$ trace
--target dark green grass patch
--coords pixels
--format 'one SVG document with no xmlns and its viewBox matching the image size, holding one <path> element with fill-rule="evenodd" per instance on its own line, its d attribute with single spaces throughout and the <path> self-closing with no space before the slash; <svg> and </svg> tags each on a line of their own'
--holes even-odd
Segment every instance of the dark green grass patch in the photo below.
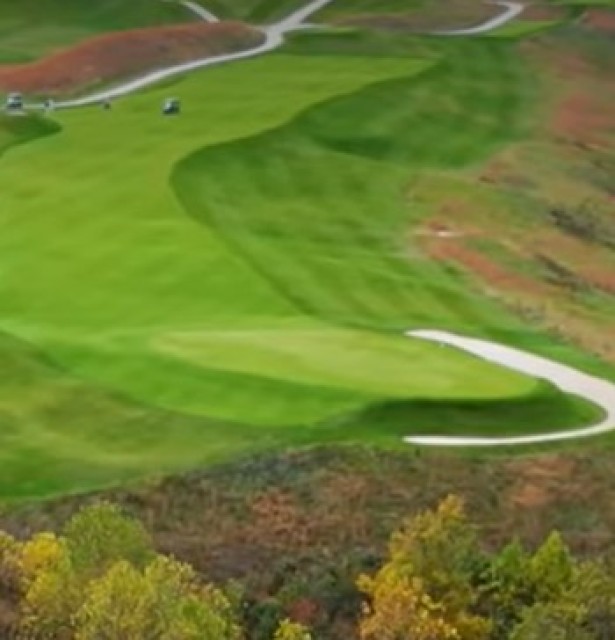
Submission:
<svg viewBox="0 0 615 640">
<path fill-rule="evenodd" d="M 39 138 L 57 133 L 62 129 L 58 124 L 43 118 L 36 116 L 8 115 L 0 114 L 0 156 L 12 147 L 29 142 Z"/>
<path fill-rule="evenodd" d="M 389 330 L 433 325 L 469 331 L 514 327 L 515 323 L 471 292 L 445 269 L 425 259 L 406 232 L 409 221 L 422 219 L 421 202 L 412 202 L 412 173 L 429 168 L 459 168 L 482 160 L 492 152 L 526 133 L 526 108 L 535 91 L 512 47 L 504 42 L 444 43 L 438 52 L 443 61 L 417 78 L 372 85 L 355 96 L 338 99 L 308 112 L 284 128 L 246 140 L 204 149 L 179 164 L 172 179 L 181 199 L 192 215 L 211 226 L 304 312 L 336 322 Z M 242 184 L 240 190 L 229 190 L 231 184 Z"/>
<path fill-rule="evenodd" d="M 360 431 L 369 425 L 378 424 L 384 433 L 398 433 L 401 438 L 410 431 L 414 434 L 445 435 L 457 435 L 466 431 L 478 436 L 492 436 L 506 431 L 520 435 L 542 433 L 574 427 L 580 424 L 598 423 L 604 415 L 597 407 L 580 398 L 564 395 L 546 383 L 538 391 L 523 398 L 510 401 L 484 402 L 461 401 L 457 402 L 411 401 L 390 402 L 372 406 L 362 414 L 355 417 L 353 427 Z"/>
</svg>

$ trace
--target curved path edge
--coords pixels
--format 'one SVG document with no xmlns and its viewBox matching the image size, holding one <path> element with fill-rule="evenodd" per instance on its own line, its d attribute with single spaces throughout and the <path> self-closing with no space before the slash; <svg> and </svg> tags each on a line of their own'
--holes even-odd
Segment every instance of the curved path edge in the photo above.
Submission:
<svg viewBox="0 0 615 640">
<path fill-rule="evenodd" d="M 500 14 L 493 17 L 480 24 L 473 27 L 449 30 L 435 31 L 430 33 L 430 35 L 450 36 L 455 36 L 478 35 L 492 30 L 502 26 L 516 17 L 524 11 L 525 5 L 519 2 L 511 0 L 494 0 L 488 4 L 504 7 L 505 10 Z"/>
<path fill-rule="evenodd" d="M 522 350 L 489 341 L 467 337 L 445 331 L 433 330 L 415 330 L 405 333 L 409 337 L 436 342 L 454 347 L 494 363 L 534 377 L 545 379 L 563 391 L 579 396 L 597 405 L 604 410 L 605 416 L 599 423 L 578 429 L 520 436 L 500 437 L 416 435 L 403 437 L 405 442 L 417 445 L 448 447 L 474 447 L 523 445 L 540 444 L 570 440 L 595 436 L 615 430 L 615 383 L 589 375 L 574 368 Z"/>
<path fill-rule="evenodd" d="M 220 20 L 215 14 L 196 2 L 189 0 L 180 0 L 180 4 L 198 17 L 207 22 L 212 23 L 216 23 L 220 21 Z"/>
</svg>

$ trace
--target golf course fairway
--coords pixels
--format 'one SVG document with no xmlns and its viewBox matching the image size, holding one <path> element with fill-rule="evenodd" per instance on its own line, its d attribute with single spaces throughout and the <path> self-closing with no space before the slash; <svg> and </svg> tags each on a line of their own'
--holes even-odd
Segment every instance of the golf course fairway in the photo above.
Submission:
<svg viewBox="0 0 615 640">
<path fill-rule="evenodd" d="M 405 403 L 404 434 L 413 431 L 414 402 L 418 402 L 416 430 L 424 432 L 425 402 L 431 403 L 430 424 L 446 417 L 441 430 L 469 429 L 477 403 L 487 407 L 480 430 L 500 432 L 510 426 L 506 416 L 498 417 L 498 403 L 516 404 L 526 419 L 512 428 L 529 430 L 537 417 L 548 417 L 552 428 L 572 427 L 596 415 L 593 406 L 557 392 L 547 384 L 464 353 L 401 335 L 407 326 L 437 326 L 510 339 L 573 361 L 579 355 L 530 332 L 504 311 L 467 288 L 459 276 L 423 258 L 403 234 L 419 213 L 404 196 L 414 171 L 424 167 L 442 171 L 479 160 L 523 129 L 524 105 L 533 94 L 508 43 L 495 41 L 444 46 L 441 59 L 281 54 L 208 69 L 172 84 L 128 97 L 111 110 L 87 109 L 59 112 L 52 117 L 59 130 L 5 149 L 0 161 L 3 232 L 0 236 L 0 325 L 6 376 L 12 370 L 12 392 L 0 394 L 0 497 L 18 498 L 74 491 L 198 464 L 268 447 L 331 440 L 358 440 L 400 443 L 400 425 L 378 420 L 378 412 L 390 402 Z M 181 96 L 186 108 L 179 118 L 160 118 L 158 107 L 170 91 Z"/>
</svg>

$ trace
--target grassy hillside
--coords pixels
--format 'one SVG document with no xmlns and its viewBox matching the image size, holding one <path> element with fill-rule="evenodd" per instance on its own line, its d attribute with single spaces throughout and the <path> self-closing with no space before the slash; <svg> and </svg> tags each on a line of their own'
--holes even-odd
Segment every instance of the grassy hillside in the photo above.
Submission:
<svg viewBox="0 0 615 640">
<path fill-rule="evenodd" d="M 395 336 L 371 335 L 343 328 L 335 330 L 303 314 L 215 233 L 189 220 L 176 201 L 167 180 L 171 162 L 200 144 L 238 138 L 275 126 L 312 102 L 374 81 L 420 72 L 425 64 L 402 59 L 374 61 L 280 56 L 208 71 L 206 93 L 198 75 L 180 84 L 188 111 L 180 120 L 162 120 L 156 109 L 167 88 L 128 99 L 110 113 L 88 110 L 57 114 L 64 131 L 9 151 L 0 178 L 6 198 L 2 293 L 3 328 L 46 351 L 45 359 L 19 342 L 6 341 L 7 375 L 13 384 L 6 386 L 2 484 L 7 496 L 38 495 L 116 481 L 131 475 L 191 465 L 248 448 L 259 448 L 281 443 L 353 437 L 352 423 L 317 427 L 320 422 L 390 397 L 436 395 L 449 399 L 528 396 L 535 387 L 533 382 L 466 356 Z M 199 361 L 184 342 L 195 329 L 219 335 L 233 326 L 247 337 L 249 350 L 231 361 L 232 347 Z M 285 326 L 293 340 L 286 356 L 278 343 L 255 352 L 259 341 Z M 344 344 L 348 368 L 332 372 L 325 337 L 331 345 Z M 387 439 L 386 433 L 373 423 L 361 431 L 361 437 Z M 231 423 L 170 414 L 165 409 L 235 420 Z M 399 380 L 385 377 L 391 367 L 405 375 Z M 296 87 L 288 100 L 289 77 Z M 240 426 L 237 421 L 263 427 Z M 395 430 L 388 441 L 398 441 Z"/>
<path fill-rule="evenodd" d="M 520 345 L 608 376 L 610 372 L 573 348 L 541 335 L 477 292 L 456 270 L 428 259 L 414 233 L 430 210 L 412 189 L 423 173 L 459 172 L 480 163 L 503 146 L 527 135 L 538 91 L 509 38 L 438 42 L 431 39 L 371 40 L 360 34 L 347 37 L 302 36 L 288 48 L 297 55 L 276 55 L 208 70 L 172 84 L 172 92 L 182 97 L 185 109 L 180 118 L 160 118 L 159 106 L 170 87 L 157 88 L 120 101 L 110 112 L 92 108 L 54 114 L 59 133 L 10 148 L 0 162 L 0 191 L 3 195 L 0 296 L 6 383 L 0 402 L 2 410 L 1 490 L 7 499 L 73 491 L 227 458 L 240 452 L 322 441 L 367 441 L 400 447 L 400 436 L 415 431 L 509 433 L 572 426 L 596 417 L 593 408 L 537 382 L 447 348 L 402 337 L 404 328 L 441 327 L 485 336 Z"/>
<path fill-rule="evenodd" d="M 91 2 L 80 0 L 3 0 L 0 4 L 0 63 L 21 62 L 40 57 L 58 48 L 69 45 L 93 35 L 110 31 L 194 20 L 194 16 L 178 3 L 147 0 L 98 0 Z"/>
</svg>

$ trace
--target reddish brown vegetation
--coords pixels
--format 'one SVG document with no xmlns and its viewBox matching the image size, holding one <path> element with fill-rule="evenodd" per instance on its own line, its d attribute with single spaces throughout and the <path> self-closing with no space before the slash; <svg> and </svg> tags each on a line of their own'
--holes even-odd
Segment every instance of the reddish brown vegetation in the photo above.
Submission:
<svg viewBox="0 0 615 640">
<path fill-rule="evenodd" d="M 615 12 L 604 9 L 591 9 L 585 15 L 585 23 L 589 26 L 598 30 L 604 31 L 612 33 L 615 32 Z"/>
<path fill-rule="evenodd" d="M 6 91 L 20 91 L 26 93 L 57 95 L 97 84 L 131 76 L 142 72 L 183 62 L 197 58 L 217 55 L 254 46 L 262 40 L 262 34 L 244 23 L 226 22 L 213 24 L 202 23 L 154 28 L 139 29 L 108 34 L 90 39 L 80 44 L 33 63 L 0 66 L 0 89 Z"/>
<path fill-rule="evenodd" d="M 152 531 L 157 549 L 192 564 L 210 580 L 241 579 L 254 614 L 261 617 L 268 611 L 308 623 L 315 629 L 315 638 L 356 639 L 355 620 L 360 605 L 353 586 L 358 572 L 369 570 L 384 557 L 389 534 L 408 516 L 454 492 L 466 500 L 471 518 L 478 523 L 484 546 L 497 549 L 510 540 L 511 530 L 533 548 L 552 528 L 560 529 L 575 552 L 600 553 L 612 548 L 615 513 L 612 498 L 612 451 L 593 448 L 583 454 L 582 444 L 576 444 L 574 453 L 525 456 L 521 458 L 495 457 L 474 458 L 425 451 L 420 455 L 410 450 L 384 451 L 354 447 L 313 449 L 245 460 L 228 467 L 166 479 L 160 483 L 106 493 L 107 498 L 126 507 Z M 41 505 L 24 505 L 0 514 L 0 527 L 22 537 L 42 529 L 56 529 L 82 505 L 97 497 L 68 497 Z M 0 593 L 0 625 L 4 619 L 1 605 L 11 594 Z"/>
<path fill-rule="evenodd" d="M 531 4 L 526 6 L 521 16 L 521 19 L 531 21 L 556 20 L 565 17 L 565 12 L 562 8 L 549 5 Z"/>
<path fill-rule="evenodd" d="M 438 242 L 430 241 L 428 249 L 430 256 L 438 260 L 455 263 L 479 277 L 481 281 L 498 290 L 517 291 L 526 293 L 545 294 L 548 288 L 535 280 L 515 272 L 461 242 L 448 240 L 443 240 Z"/>
<path fill-rule="evenodd" d="M 599 97 L 594 96 L 583 93 L 577 93 L 569 96 L 561 102 L 556 112 L 553 123 L 555 132 L 570 140 L 579 142 L 590 147 L 608 146 L 609 142 L 604 139 L 615 125 L 615 116 L 612 105 L 603 103 Z"/>
<path fill-rule="evenodd" d="M 566 38 L 554 37 L 524 42 L 519 48 L 532 65 L 544 75 L 550 94 L 545 94 L 543 126 L 536 128 L 536 136 L 528 146 L 520 145 L 505 150 L 489 160 L 476 175 L 477 195 L 516 193 L 524 197 L 518 200 L 488 198 L 460 212 L 459 198 L 436 200 L 430 222 L 412 235 L 427 238 L 421 242 L 429 255 L 437 260 L 454 264 L 473 277 L 478 286 L 527 320 L 611 362 L 615 362 L 615 330 L 609 316 L 609 305 L 596 302 L 596 294 L 615 296 L 615 264 L 613 252 L 613 196 L 611 159 L 615 141 L 615 79 L 608 58 L 597 56 L 591 45 L 592 36 L 586 26 L 580 31 L 586 38 L 572 51 Z M 519 490 L 519 502 L 540 502 L 545 499 L 544 488 L 537 490 L 528 485 Z M 606 26 L 614 14 L 606 10 L 589 14 L 588 24 Z M 456 233 L 447 235 L 438 231 L 452 226 Z"/>
<path fill-rule="evenodd" d="M 592 285 L 606 293 L 615 295 L 615 270 L 611 271 L 603 270 L 598 270 L 592 267 L 590 267 L 582 270 L 581 274 L 584 279 Z"/>
<path fill-rule="evenodd" d="M 438 453 L 382 452 L 358 448 L 320 449 L 285 454 L 186 477 L 169 478 L 158 485 L 106 494 L 112 501 L 125 505 L 153 530 L 158 549 L 190 562 L 213 578 L 250 577 L 261 594 L 270 593 L 287 559 L 294 558 L 296 568 L 301 558 L 309 558 L 307 572 L 319 562 L 328 567 L 347 562 L 349 550 L 371 557 L 383 553 L 389 533 L 408 515 L 455 491 L 464 497 L 489 546 L 500 546 L 514 530 L 524 542 L 534 546 L 552 528 L 560 528 L 577 551 L 604 551 L 615 528 L 615 510 L 612 499 L 612 452 L 593 450 L 585 455 L 578 444 L 575 453 L 539 455 L 513 459 L 501 458 L 472 459 Z M 93 498 L 67 498 L 40 506 L 26 507 L 1 515 L 0 527 L 22 535 L 41 529 L 55 528 L 80 506 Z M 317 603 L 304 601 L 303 597 L 288 604 L 308 621 L 316 614 Z M 292 512 L 292 518 L 283 517 L 288 538 L 280 537 L 280 528 L 264 517 L 269 508 L 277 521 L 280 512 Z M 591 519 L 592 537 L 584 528 Z M 357 528 L 356 519 L 362 519 L 362 526 Z M 566 520 L 572 512 L 578 517 Z"/>
</svg>

